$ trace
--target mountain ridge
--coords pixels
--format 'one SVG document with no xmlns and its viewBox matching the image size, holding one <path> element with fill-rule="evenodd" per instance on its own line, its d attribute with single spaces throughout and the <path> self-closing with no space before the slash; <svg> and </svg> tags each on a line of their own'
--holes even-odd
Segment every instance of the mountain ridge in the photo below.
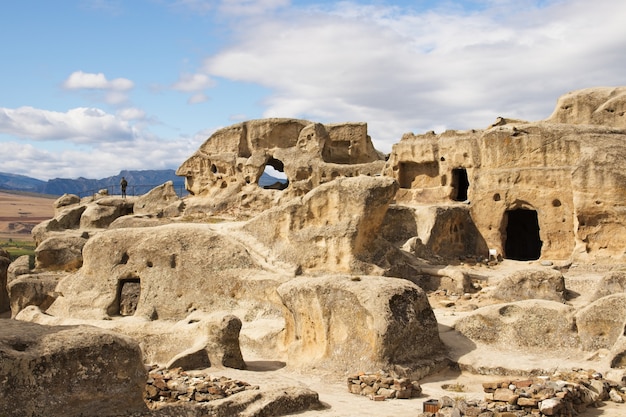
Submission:
<svg viewBox="0 0 626 417">
<path fill-rule="evenodd" d="M 107 189 L 110 194 L 120 194 L 119 182 L 123 176 L 128 182 L 128 195 L 139 195 L 144 194 L 153 188 L 168 181 L 172 181 L 176 192 L 180 195 L 186 194 L 185 183 L 185 177 L 177 176 L 172 168 L 165 170 L 123 170 L 117 175 L 99 179 L 90 179 L 82 177 L 73 179 L 65 178 L 56 178 L 45 181 L 23 175 L 0 172 L 0 190 L 25 192 L 55 196 L 60 196 L 64 194 L 75 194 L 81 197 L 98 192 L 103 189 Z M 277 182 L 285 182 L 286 180 L 276 178 L 264 172 L 259 180 L 259 186 L 271 185 Z"/>
<path fill-rule="evenodd" d="M 177 192 L 184 192 L 184 178 L 176 175 L 173 169 L 165 170 L 123 170 L 117 175 L 99 179 L 92 179 L 81 177 L 73 179 L 67 178 L 56 178 L 45 181 L 22 175 L 0 172 L 0 189 L 11 191 L 20 191 L 51 195 L 75 194 L 81 196 L 94 193 L 102 189 L 107 189 L 111 194 L 119 193 L 119 183 L 122 177 L 126 178 L 129 183 L 128 190 L 129 195 L 145 193 L 151 189 L 168 181 L 172 181 Z"/>
</svg>

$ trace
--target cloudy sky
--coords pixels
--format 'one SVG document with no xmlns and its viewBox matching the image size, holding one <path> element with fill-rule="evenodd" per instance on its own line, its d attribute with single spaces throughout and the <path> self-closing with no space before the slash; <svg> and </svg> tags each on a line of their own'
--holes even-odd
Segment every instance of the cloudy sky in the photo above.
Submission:
<svg viewBox="0 0 626 417">
<path fill-rule="evenodd" d="M 3 0 L 0 22 L 0 171 L 43 179 L 112 176 L 124 169 L 176 169 L 214 130 L 240 121 L 268 117 L 296 117 L 318 122 L 366 121 L 376 148 L 388 153 L 404 132 L 422 133 L 429 130 L 485 128 L 499 116 L 536 120 L 550 116 L 559 95 L 585 87 L 626 85 L 626 2 L 619 0 L 536 0 L 412 1 L 360 0 L 354 1 L 298 0 Z"/>
</svg>

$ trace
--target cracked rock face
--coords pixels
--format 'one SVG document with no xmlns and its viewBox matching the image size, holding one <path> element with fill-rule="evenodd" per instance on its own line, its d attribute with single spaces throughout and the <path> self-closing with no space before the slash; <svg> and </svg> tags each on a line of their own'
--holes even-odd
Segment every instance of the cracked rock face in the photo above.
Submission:
<svg viewBox="0 0 626 417">
<path fill-rule="evenodd" d="M 89 326 L 44 326 L 36 324 L 2 319 L 0 337 L 0 395 L 3 399 L 0 403 L 0 414 L 10 416 L 38 415 L 113 416 L 146 410 L 143 399 L 146 377 L 146 371 L 143 365 L 141 352 L 136 342 L 130 338 L 113 332 Z"/>
</svg>

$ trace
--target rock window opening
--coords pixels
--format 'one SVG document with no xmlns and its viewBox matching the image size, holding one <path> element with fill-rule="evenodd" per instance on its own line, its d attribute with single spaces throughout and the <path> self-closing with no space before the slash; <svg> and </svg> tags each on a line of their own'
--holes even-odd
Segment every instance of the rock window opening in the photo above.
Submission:
<svg viewBox="0 0 626 417">
<path fill-rule="evenodd" d="M 466 201 L 468 198 L 468 194 L 469 182 L 467 172 L 465 168 L 456 168 L 452 170 L 452 186 L 453 190 L 451 195 L 451 199 L 455 201 Z"/>
<path fill-rule="evenodd" d="M 535 260 L 539 259 L 541 254 L 542 242 L 540 239 L 538 218 L 536 210 L 520 209 L 506 211 L 505 215 L 506 229 L 505 256 L 508 259 L 524 261 Z"/>
<path fill-rule="evenodd" d="M 272 157 L 267 162 L 263 173 L 259 181 L 259 186 L 265 189 L 270 189 L 283 190 L 287 188 L 289 184 L 289 180 L 284 172 L 284 163 L 281 161 Z"/>
<path fill-rule="evenodd" d="M 118 304 L 118 309 L 117 313 L 122 316 L 131 316 L 135 314 L 140 296 L 140 278 L 129 278 L 127 279 L 123 279 L 118 282 L 117 296 Z"/>
</svg>

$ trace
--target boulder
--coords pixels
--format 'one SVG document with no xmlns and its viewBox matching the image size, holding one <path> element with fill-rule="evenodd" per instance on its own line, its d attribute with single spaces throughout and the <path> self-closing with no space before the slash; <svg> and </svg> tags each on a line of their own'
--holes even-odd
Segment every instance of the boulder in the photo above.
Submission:
<svg viewBox="0 0 626 417">
<path fill-rule="evenodd" d="M 594 301 L 609 295 L 626 292 L 626 272 L 620 271 L 612 271 L 603 276 L 597 283 L 595 291 L 591 297 L 591 301 Z"/>
<path fill-rule="evenodd" d="M 153 227 L 171 223 L 173 222 L 171 218 L 165 217 L 158 217 L 151 215 L 136 215 L 132 214 L 134 215 L 129 215 L 120 217 L 115 220 L 109 225 L 108 229 L 126 228 L 149 227 Z"/>
<path fill-rule="evenodd" d="M 87 205 L 73 205 L 61 209 L 57 214 L 55 211 L 55 217 L 45 221 L 35 226 L 31 232 L 36 245 L 38 245 L 42 242 L 53 232 L 63 231 L 67 229 L 78 229 L 80 226 L 81 217 L 87 208 Z"/>
<path fill-rule="evenodd" d="M 62 210 L 68 206 L 79 204 L 81 200 L 79 196 L 74 194 L 69 194 L 65 193 L 55 201 L 53 205 L 55 210 L 55 217 Z"/>
<path fill-rule="evenodd" d="M 88 204 L 80 219 L 80 228 L 86 229 L 93 228 L 107 228 L 113 221 L 119 217 L 134 213 L 133 212 L 133 203 L 130 199 L 115 197 L 107 197 L 96 200 L 92 203 Z"/>
<path fill-rule="evenodd" d="M 58 417 L 118 416 L 147 411 L 143 398 L 147 376 L 138 344 L 131 339 L 113 332 L 88 326 L 47 326 L 7 319 L 0 319 L 0 358 L 0 378 L 3 382 L 0 386 L 0 414 L 9 417 L 21 417 L 27 415 Z"/>
<path fill-rule="evenodd" d="M 281 386 L 262 390 L 245 390 L 229 397 L 196 404 L 165 404 L 148 415 L 155 417 L 179 417 L 183 415 L 187 417 L 222 416 L 280 416 L 296 414 L 309 410 L 322 410 L 326 407 L 320 402 L 318 393 L 306 387 L 295 386 Z"/>
<path fill-rule="evenodd" d="M 227 315 L 220 320 L 211 322 L 212 325 L 208 326 L 205 331 L 205 338 L 203 338 L 201 343 L 177 355 L 166 364 L 167 368 L 200 369 L 213 366 L 218 367 L 227 367 L 239 369 L 245 369 L 246 367 L 239 345 L 239 334 L 242 324 L 241 320 L 232 315 Z"/>
<path fill-rule="evenodd" d="M 457 321 L 454 327 L 460 333 L 474 342 L 503 347 L 510 349 L 519 348 L 558 349 L 579 347 L 579 340 L 574 320 L 574 309 L 562 303 L 544 300 L 527 300 L 510 303 L 492 305 L 477 309 Z"/>
<path fill-rule="evenodd" d="M 27 306 L 38 306 L 44 311 L 50 306 L 57 296 L 55 289 L 59 281 L 64 275 L 53 272 L 44 272 L 36 274 L 24 274 L 11 281 L 7 286 L 8 293 L 10 302 L 11 316 L 14 317 Z"/>
<path fill-rule="evenodd" d="M 302 198 L 264 212 L 245 224 L 242 228 L 275 253 L 278 259 L 300 267 L 302 271 L 346 272 L 366 273 L 372 272 L 371 257 L 374 244 L 387 208 L 397 189 L 397 183 L 392 178 L 359 176 L 354 178 L 343 178 L 319 186 Z"/>
<path fill-rule="evenodd" d="M 21 275 L 30 273 L 30 263 L 31 261 L 29 255 L 22 255 L 9 264 L 7 271 L 7 284 L 8 284 Z"/>
<path fill-rule="evenodd" d="M 285 336 L 285 344 L 288 348 L 288 362 L 306 366 L 327 367 L 337 370 L 353 372 L 366 369 L 388 369 L 397 365 L 405 366 L 419 373 L 420 366 L 427 362 L 431 368 L 442 353 L 443 346 L 438 334 L 437 322 L 426 295 L 419 287 L 406 280 L 371 276 L 352 277 L 344 276 L 329 276 L 316 278 L 299 277 L 279 286 L 278 292 L 287 310 Z"/>
<path fill-rule="evenodd" d="M 497 284 L 490 294 L 495 299 L 508 302 L 532 299 L 541 299 L 560 302 L 566 302 L 565 293 L 566 291 L 564 278 L 561 272 L 549 268 L 537 269 L 524 269 L 513 272 L 500 278 Z"/>
<path fill-rule="evenodd" d="M 181 214 L 184 208 L 184 204 L 177 195 L 172 181 L 167 182 L 154 188 L 144 195 L 137 197 L 134 204 L 133 209 L 134 214 L 143 215 L 149 214 L 158 217 L 175 217 Z"/>
<path fill-rule="evenodd" d="M 623 335 L 626 322 L 626 293 L 619 293 L 601 298 L 579 310 L 576 314 L 576 323 L 583 350 L 593 351 L 599 349 L 611 349 L 621 335 Z"/>
<path fill-rule="evenodd" d="M 82 254 L 82 250 L 87 240 L 85 237 L 72 234 L 55 233 L 47 238 L 36 247 L 35 254 L 35 266 L 37 269 L 56 270 L 65 270 L 67 271 L 79 269 L 83 261 Z"/>
<path fill-rule="evenodd" d="M 38 306 L 29 306 L 17 313 L 16 319 L 51 326 L 66 324 L 85 324 L 105 329 L 129 336 L 139 343 L 145 362 L 173 368 L 180 367 L 186 369 L 202 369 L 208 367 L 246 369 L 239 343 L 239 334 L 241 327 L 241 320 L 233 315 L 221 311 L 210 313 L 194 311 L 182 320 L 177 321 L 165 320 L 151 320 L 139 317 L 126 317 L 120 320 L 91 320 L 57 317 L 43 313 Z"/>
</svg>

